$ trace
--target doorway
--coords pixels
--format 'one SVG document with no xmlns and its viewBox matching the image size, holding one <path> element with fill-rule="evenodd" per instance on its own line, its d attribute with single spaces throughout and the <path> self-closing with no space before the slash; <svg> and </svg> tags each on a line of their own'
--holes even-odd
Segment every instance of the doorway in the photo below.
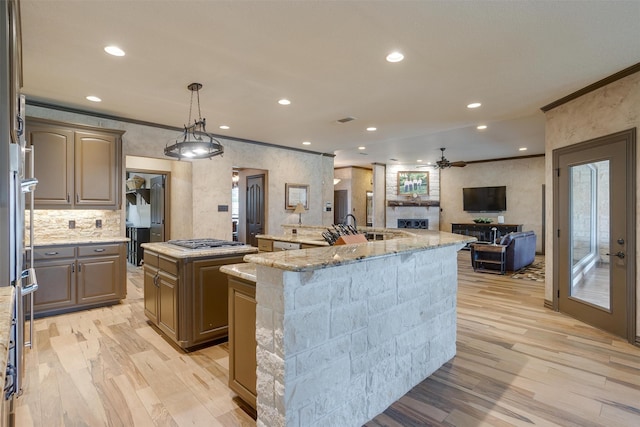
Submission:
<svg viewBox="0 0 640 427">
<path fill-rule="evenodd" d="M 554 307 L 564 313 L 631 341 L 635 340 L 635 296 L 636 292 L 635 275 L 635 211 L 635 129 L 626 131 L 553 151 L 554 183 L 554 221 L 557 241 L 554 247 Z"/>
<path fill-rule="evenodd" d="M 348 201 L 349 203 L 348 194 L 348 190 L 334 190 L 334 224 L 338 224 L 343 222 L 346 220 L 346 216 L 349 214 L 349 210 Z"/>
<path fill-rule="evenodd" d="M 264 192 L 265 184 L 265 174 L 247 176 L 246 187 L 246 243 L 257 248 L 258 244 L 256 236 L 264 233 L 265 213 L 265 196 Z"/>
<path fill-rule="evenodd" d="M 165 228 L 165 191 L 166 175 L 159 175 L 151 178 L 150 205 L 150 242 L 164 242 L 166 237 Z"/>
</svg>

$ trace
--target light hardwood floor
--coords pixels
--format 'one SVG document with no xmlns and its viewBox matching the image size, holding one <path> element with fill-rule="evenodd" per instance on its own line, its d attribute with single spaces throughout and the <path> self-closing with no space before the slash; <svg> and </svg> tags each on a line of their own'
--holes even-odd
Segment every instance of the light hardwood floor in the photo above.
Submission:
<svg viewBox="0 0 640 427">
<path fill-rule="evenodd" d="M 461 251 L 459 256 L 458 336 L 456 357 L 373 420 L 366 426 L 511 426 L 553 425 L 568 426 L 640 426 L 640 349 L 608 334 L 543 307 L 543 287 L 542 283 L 472 272 L 468 252 Z M 27 352 L 27 376 L 24 395 L 18 399 L 17 426 L 254 426 L 255 422 L 232 401 L 233 394 L 227 389 L 228 355 L 225 343 L 186 354 L 169 345 L 147 323 L 142 310 L 142 270 L 130 267 L 127 301 L 117 306 L 41 319 L 36 322 L 37 348 Z"/>
</svg>

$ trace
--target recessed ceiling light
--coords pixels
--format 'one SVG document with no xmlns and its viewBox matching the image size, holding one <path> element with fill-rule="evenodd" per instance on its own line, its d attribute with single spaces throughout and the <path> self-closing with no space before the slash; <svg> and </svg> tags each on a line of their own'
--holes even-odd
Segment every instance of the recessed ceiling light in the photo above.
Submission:
<svg viewBox="0 0 640 427">
<path fill-rule="evenodd" d="M 432 162 L 427 162 L 427 165 L 432 165 Z"/>
<path fill-rule="evenodd" d="M 100 98 L 96 96 L 90 95 L 91 96 L 87 96 L 86 99 L 93 102 L 100 102 L 102 101 L 101 98 Z"/>
<path fill-rule="evenodd" d="M 366 130 L 370 132 L 373 132 L 377 130 L 377 128 L 375 127 L 367 127 Z"/>
<path fill-rule="evenodd" d="M 404 59 L 404 55 L 401 53 L 397 51 L 393 51 L 395 52 L 392 52 L 386 56 L 386 60 L 389 62 L 394 63 L 402 61 Z"/>
<path fill-rule="evenodd" d="M 226 125 L 220 125 L 219 128 L 225 130 L 231 129 L 230 128 L 230 127 Z"/>
<path fill-rule="evenodd" d="M 358 149 L 360 150 L 364 150 L 367 148 L 364 146 L 359 146 Z"/>
<path fill-rule="evenodd" d="M 104 51 L 111 55 L 116 56 L 125 56 L 125 52 L 123 50 L 116 46 L 110 45 L 112 46 L 106 46 L 104 49 Z"/>
<path fill-rule="evenodd" d="M 417 159 L 416 162 L 420 163 L 424 160 L 421 159 Z"/>
<path fill-rule="evenodd" d="M 281 99 L 277 102 L 281 105 L 290 105 L 291 103 L 291 101 L 287 99 Z"/>
<path fill-rule="evenodd" d="M 478 125 L 477 128 L 477 130 L 483 130 L 487 129 L 487 125 Z"/>
<path fill-rule="evenodd" d="M 527 147 L 523 147 L 519 148 L 519 151 L 526 151 L 527 149 Z"/>
<path fill-rule="evenodd" d="M 302 142 L 303 145 L 311 145 L 311 142 L 307 141 Z"/>
<path fill-rule="evenodd" d="M 474 102 L 467 105 L 467 108 L 472 109 L 480 107 L 482 104 L 478 102 Z"/>
</svg>

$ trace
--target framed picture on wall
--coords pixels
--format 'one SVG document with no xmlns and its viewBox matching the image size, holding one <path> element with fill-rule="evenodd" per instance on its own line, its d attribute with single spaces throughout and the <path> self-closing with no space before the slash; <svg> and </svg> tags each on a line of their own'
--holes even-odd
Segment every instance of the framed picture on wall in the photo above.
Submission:
<svg viewBox="0 0 640 427">
<path fill-rule="evenodd" d="M 398 191 L 398 195 L 411 195 L 415 194 L 420 195 L 429 195 L 429 171 L 401 171 L 397 173 Z"/>
<path fill-rule="evenodd" d="M 285 183 L 285 209 L 295 209 L 298 203 L 301 203 L 305 209 L 308 209 L 308 201 L 309 185 L 299 184 L 293 184 Z"/>
</svg>

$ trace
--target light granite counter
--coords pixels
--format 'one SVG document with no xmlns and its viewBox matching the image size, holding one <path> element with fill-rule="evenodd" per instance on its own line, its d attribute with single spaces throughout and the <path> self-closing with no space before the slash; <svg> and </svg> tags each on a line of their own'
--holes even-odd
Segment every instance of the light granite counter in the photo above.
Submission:
<svg viewBox="0 0 640 427">
<path fill-rule="evenodd" d="M 85 237 L 63 238 L 34 239 L 36 247 L 46 246 L 63 245 L 97 244 L 119 243 L 128 242 L 130 238 L 117 236 L 115 237 Z"/>
<path fill-rule="evenodd" d="M 366 258 L 379 258 L 394 254 L 428 250 L 432 250 L 439 247 L 464 244 L 477 240 L 472 237 L 438 231 L 418 230 L 414 233 L 406 232 L 405 237 L 399 237 L 391 239 L 351 245 L 333 246 L 287 251 L 269 252 L 245 256 L 245 261 L 289 271 L 306 271 L 333 266 L 360 262 Z"/>
<path fill-rule="evenodd" d="M 220 267 L 220 271 L 231 276 L 237 277 L 244 280 L 255 283 L 256 281 L 256 265 L 252 263 L 240 263 L 236 264 L 224 265 Z"/>
<path fill-rule="evenodd" d="M 0 362 L 2 367 L 6 367 L 7 363 L 12 319 L 12 312 L 14 300 L 14 292 L 15 290 L 13 286 L 7 286 L 3 287 L 0 287 Z M 5 384 L 6 371 L 4 368 L 0 370 L 0 384 Z"/>
<path fill-rule="evenodd" d="M 385 239 L 367 243 L 245 255 L 244 260 L 255 266 L 256 294 L 257 426 L 344 426 L 362 426 L 451 359 L 456 352 L 457 251 L 475 238 L 449 233 L 424 230 L 394 230 L 378 229 L 375 233 L 384 233 Z M 229 269 L 236 274 L 252 274 L 238 269 Z"/>
<path fill-rule="evenodd" d="M 234 255 L 251 254 L 258 252 L 258 249 L 249 245 L 239 245 L 223 247 L 213 248 L 193 249 L 181 247 L 176 245 L 164 242 L 155 242 L 151 243 L 142 243 L 142 247 L 151 251 L 177 259 L 193 259 L 208 258 L 225 257 Z"/>
<path fill-rule="evenodd" d="M 328 242 L 326 242 L 322 236 L 318 237 L 314 236 L 292 234 L 278 235 L 266 235 L 262 234 L 260 235 L 256 235 L 256 238 L 261 239 L 294 243 L 304 244 L 318 246 L 329 246 Z"/>
</svg>

